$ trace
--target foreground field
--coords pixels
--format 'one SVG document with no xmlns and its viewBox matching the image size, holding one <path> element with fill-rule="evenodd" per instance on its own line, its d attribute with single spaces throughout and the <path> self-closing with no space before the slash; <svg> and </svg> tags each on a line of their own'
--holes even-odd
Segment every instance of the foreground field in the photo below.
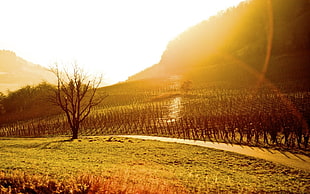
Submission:
<svg viewBox="0 0 310 194">
<path fill-rule="evenodd" d="M 310 190 L 310 172 L 293 169 L 262 160 L 223 151 L 200 147 L 180 144 L 141 140 L 118 137 L 84 137 L 78 140 L 70 141 L 64 137 L 58 138 L 2 138 L 0 142 L 0 161 L 1 165 L 0 184 L 1 191 L 8 192 L 32 190 L 30 191 L 68 192 L 85 193 L 89 192 L 124 193 L 176 193 L 233 192 L 281 192 L 304 193 Z"/>
</svg>

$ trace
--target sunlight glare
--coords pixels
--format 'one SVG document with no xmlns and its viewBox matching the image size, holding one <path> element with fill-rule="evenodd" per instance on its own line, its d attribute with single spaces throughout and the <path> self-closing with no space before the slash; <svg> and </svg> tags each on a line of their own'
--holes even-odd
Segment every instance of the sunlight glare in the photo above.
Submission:
<svg viewBox="0 0 310 194">
<path fill-rule="evenodd" d="M 108 1 L 66 1 L 45 1 L 31 0 L 27 1 L 14 0 L 0 2 L 0 17 L 2 28 L 0 35 L 0 49 L 12 50 L 19 56 L 31 62 L 48 67 L 55 62 L 61 62 L 76 61 L 90 73 L 103 73 L 107 82 L 112 83 L 125 80 L 131 75 L 159 62 L 162 54 L 169 41 L 188 28 L 214 15 L 219 11 L 228 7 L 237 5 L 241 0 L 225 0 L 211 1 L 199 0 L 195 1 L 183 0 L 172 0 L 166 1 L 162 0 L 152 1 L 136 0 L 126 1 L 122 0 Z"/>
</svg>

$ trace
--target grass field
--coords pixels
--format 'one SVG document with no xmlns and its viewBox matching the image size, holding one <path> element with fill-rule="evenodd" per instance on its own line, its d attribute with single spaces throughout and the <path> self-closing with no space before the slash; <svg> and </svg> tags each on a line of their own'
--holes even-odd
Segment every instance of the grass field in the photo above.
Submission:
<svg viewBox="0 0 310 194">
<path fill-rule="evenodd" d="M 305 193 L 310 190 L 310 172 L 293 169 L 262 160 L 223 151 L 200 147 L 180 144 L 141 140 L 118 137 L 99 137 L 93 136 L 71 141 L 67 137 L 43 138 L 0 138 L 0 191 L 13 193 L 19 191 L 24 192 L 28 190 L 35 191 L 78 193 L 89 193 L 93 192 L 110 193 L 216 193 L 222 192 L 229 193 L 249 193 L 278 192 Z"/>
</svg>

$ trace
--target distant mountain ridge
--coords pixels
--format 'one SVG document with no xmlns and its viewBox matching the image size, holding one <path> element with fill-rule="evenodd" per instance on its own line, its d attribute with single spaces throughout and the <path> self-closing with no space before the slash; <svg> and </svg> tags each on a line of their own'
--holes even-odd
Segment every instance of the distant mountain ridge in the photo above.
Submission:
<svg viewBox="0 0 310 194">
<path fill-rule="evenodd" d="M 237 7 L 230 8 L 192 27 L 178 36 L 177 38 L 169 43 L 166 50 L 163 54 L 160 62 L 145 70 L 132 76 L 127 80 L 132 81 L 159 77 L 166 78 L 176 75 L 180 75 L 185 79 L 205 81 L 222 81 L 238 82 L 250 81 L 252 75 L 245 69 L 250 69 L 259 73 L 266 70 L 265 75 L 271 80 L 276 81 L 280 81 L 292 79 L 301 79 L 310 81 L 310 69 L 309 65 L 310 57 L 310 0 L 273 0 L 269 1 L 255 0 L 251 0 L 240 3 Z M 266 59 L 267 48 L 271 48 L 270 59 L 267 67 L 263 67 Z"/>
<path fill-rule="evenodd" d="M 39 65 L 34 64 L 25 60 L 20 57 L 16 56 L 16 54 L 12 51 L 4 50 L 0 50 L 0 92 L 5 92 L 8 90 L 13 91 L 27 85 L 35 85 L 40 83 L 44 81 L 53 83 L 55 80 L 55 76 L 48 69 L 43 67 Z"/>
</svg>

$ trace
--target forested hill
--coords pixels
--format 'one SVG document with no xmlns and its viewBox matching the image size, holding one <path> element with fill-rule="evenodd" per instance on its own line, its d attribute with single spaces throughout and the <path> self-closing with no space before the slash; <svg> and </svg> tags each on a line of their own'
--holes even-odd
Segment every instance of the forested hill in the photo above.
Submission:
<svg viewBox="0 0 310 194">
<path fill-rule="evenodd" d="M 0 50 L 0 92 L 4 92 L 8 90 L 15 90 L 27 85 L 35 85 L 43 81 L 51 82 L 55 79 L 53 74 L 47 69 L 43 67 L 29 62 L 17 56 L 14 52 L 5 50 Z"/>
<path fill-rule="evenodd" d="M 129 78 L 129 80 L 137 80 L 158 77 L 169 77 L 173 75 L 181 75 L 184 79 L 188 79 L 206 81 L 250 81 L 255 76 L 251 74 L 266 72 L 266 77 L 273 81 L 287 81 L 291 80 L 307 82 L 310 76 L 310 69 L 309 65 L 310 57 L 310 0 L 251 0 L 240 3 L 237 7 L 230 8 L 192 27 L 180 35 L 169 43 L 159 63 Z M 271 57 L 267 68 L 264 66 L 268 49 L 270 50 Z"/>
</svg>

